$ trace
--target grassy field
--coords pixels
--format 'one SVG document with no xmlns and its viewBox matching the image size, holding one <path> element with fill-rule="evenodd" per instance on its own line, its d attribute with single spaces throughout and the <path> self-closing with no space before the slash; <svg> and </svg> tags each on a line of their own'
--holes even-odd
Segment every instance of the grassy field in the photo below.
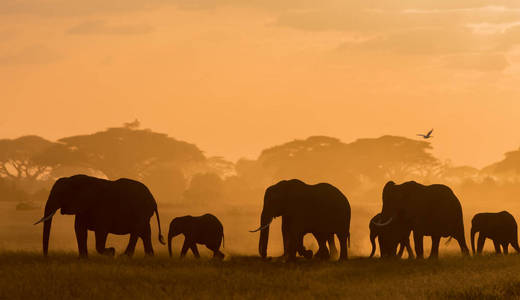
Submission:
<svg viewBox="0 0 520 300">
<path fill-rule="evenodd" d="M 400 260 L 386 261 L 377 259 L 353 258 L 346 262 L 299 261 L 295 263 L 284 263 L 280 261 L 263 261 L 256 257 L 239 256 L 229 258 L 222 262 L 205 259 L 198 261 L 193 259 L 179 260 L 160 255 L 153 258 L 144 258 L 140 255 L 131 259 L 122 257 L 110 258 L 93 255 L 87 260 L 79 260 L 75 253 L 54 252 L 46 259 L 36 252 L 0 252 L 0 299 L 60 299 L 64 298 L 87 299 L 114 299 L 191 298 L 200 299 L 223 298 L 230 299 L 335 298 L 369 299 L 378 298 L 406 298 L 413 299 L 428 298 L 471 299 L 520 298 L 520 256 L 486 256 L 474 258 L 463 258 L 459 256 L 444 257 L 437 261 Z"/>
</svg>

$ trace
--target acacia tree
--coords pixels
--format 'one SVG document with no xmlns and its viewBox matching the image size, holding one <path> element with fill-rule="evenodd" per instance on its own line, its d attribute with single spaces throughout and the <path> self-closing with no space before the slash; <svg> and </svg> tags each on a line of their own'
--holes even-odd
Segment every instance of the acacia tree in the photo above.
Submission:
<svg viewBox="0 0 520 300">
<path fill-rule="evenodd" d="M 111 179 L 126 177 L 137 179 L 143 179 L 148 176 L 155 165 L 168 163 L 175 166 L 181 170 L 191 164 L 205 163 L 206 159 L 201 151 L 194 145 L 169 137 L 165 134 L 153 132 L 147 129 L 143 130 L 136 128 L 135 122 L 124 127 L 110 128 L 106 130 L 87 135 L 81 135 L 63 138 L 58 141 L 71 149 L 75 149 L 84 155 L 85 159 L 89 166 L 101 172 Z"/>
<path fill-rule="evenodd" d="M 520 181 L 520 149 L 514 151 L 506 152 L 504 159 L 500 161 L 483 168 L 482 173 L 487 175 L 491 175 L 500 179 L 507 181 Z"/>
<path fill-rule="evenodd" d="M 41 155 L 57 144 L 47 140 L 38 136 L 31 135 L 22 137 L 15 139 L 4 139 L 0 140 L 0 176 L 17 181 L 24 180 L 36 180 L 41 179 L 51 171 L 56 164 L 44 159 Z"/>
<path fill-rule="evenodd" d="M 375 182 L 379 182 L 389 180 L 428 180 L 440 176 L 442 170 L 444 166 L 441 162 L 430 153 L 432 148 L 429 142 L 413 140 L 403 137 L 386 135 L 379 138 L 371 138 L 359 139 L 348 145 L 348 155 L 352 157 L 349 163 L 351 168 L 355 169 L 359 173 L 364 175 L 371 180 Z"/>
<path fill-rule="evenodd" d="M 430 153 L 431 147 L 429 143 L 396 136 L 383 136 L 379 138 L 360 139 L 350 143 L 343 143 L 339 139 L 323 136 L 315 136 L 302 140 L 296 140 L 264 150 L 256 161 L 242 161 L 237 164 L 238 175 L 249 180 L 253 187 L 255 181 L 264 181 L 266 177 L 271 178 L 271 182 L 285 179 L 298 178 L 310 183 L 329 182 L 349 192 L 378 187 L 386 181 L 391 180 L 399 181 L 412 179 L 420 181 L 427 181 L 440 174 L 443 165 Z"/>
</svg>

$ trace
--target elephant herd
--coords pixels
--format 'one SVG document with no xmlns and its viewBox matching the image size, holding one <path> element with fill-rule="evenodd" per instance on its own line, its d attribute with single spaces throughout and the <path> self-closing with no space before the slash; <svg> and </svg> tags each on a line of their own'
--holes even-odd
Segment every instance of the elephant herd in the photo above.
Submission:
<svg viewBox="0 0 520 300">
<path fill-rule="evenodd" d="M 158 238 L 161 244 L 166 244 L 162 235 L 157 203 L 148 188 L 140 182 L 128 179 L 121 179 L 113 181 L 82 175 L 59 178 L 53 186 L 45 206 L 44 215 L 36 224 L 43 222 L 43 254 L 47 257 L 52 219 L 59 208 L 62 214 L 75 215 L 74 227 L 80 257 L 87 257 L 87 231 L 94 231 L 97 253 L 113 256 L 116 249 L 105 247 L 108 233 L 120 235 L 130 234 L 130 239 L 124 254 L 132 257 L 138 238 L 142 239 L 146 255 L 153 255 L 150 220 L 155 213 L 159 231 Z M 261 257 L 266 259 L 270 224 L 274 218 L 281 217 L 284 255 L 288 261 L 295 260 L 298 254 L 306 258 L 316 257 L 323 259 L 336 256 L 335 236 L 339 241 L 339 260 L 347 260 L 350 243 L 351 208 L 347 198 L 338 188 L 326 183 L 310 185 L 296 179 L 281 181 L 267 188 L 265 192 L 259 228 L 250 232 L 260 231 L 258 250 Z M 423 241 L 424 236 L 431 236 L 432 244 L 430 258 L 438 258 L 440 237 L 447 237 L 455 239 L 464 255 L 470 255 L 465 239 L 462 206 L 450 188 L 442 184 L 423 185 L 413 181 L 397 184 L 391 181 L 383 187 L 381 212 L 371 219 L 369 225 L 372 249 L 370 257 L 374 255 L 378 239 L 381 257 L 401 257 L 405 249 L 410 257 L 424 258 Z M 214 253 L 214 258 L 221 259 L 225 256 L 220 250 L 224 240 L 224 231 L 221 222 L 210 213 L 199 217 L 187 216 L 174 218 L 170 223 L 168 235 L 168 252 L 172 256 L 171 240 L 181 233 L 186 237 L 180 253 L 183 258 L 189 249 L 198 258 L 197 244 L 204 245 Z M 475 254 L 475 235 L 479 233 L 476 252 L 481 254 L 486 238 L 492 239 L 497 253 L 508 253 L 509 243 L 518 253 L 517 224 L 512 215 L 505 211 L 497 213 L 479 213 L 472 218 L 471 239 L 472 250 Z M 312 234 L 318 242 L 319 248 L 316 254 L 304 248 L 303 239 L 308 232 Z M 413 233 L 415 253 L 410 244 L 410 233 Z"/>
</svg>

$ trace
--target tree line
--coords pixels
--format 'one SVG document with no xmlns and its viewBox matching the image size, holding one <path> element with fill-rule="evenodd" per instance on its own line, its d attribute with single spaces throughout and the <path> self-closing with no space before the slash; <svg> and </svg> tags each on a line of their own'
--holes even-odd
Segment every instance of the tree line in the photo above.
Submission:
<svg viewBox="0 0 520 300">
<path fill-rule="evenodd" d="M 110 179 L 126 177 L 142 181 L 148 185 L 160 203 L 175 205 L 203 205 L 222 202 L 257 203 L 263 194 L 265 187 L 283 179 L 298 178 L 308 183 L 329 182 L 360 201 L 380 202 L 380 188 L 388 180 L 400 181 L 415 180 L 425 184 L 432 183 L 446 183 L 480 197 L 484 191 L 500 190 L 506 195 L 511 190 L 520 192 L 520 149 L 506 153 L 503 160 L 481 169 L 468 166 L 454 166 L 448 161 L 441 161 L 431 153 L 432 147 L 430 142 L 388 135 L 377 138 L 363 138 L 350 143 L 345 143 L 336 138 L 324 136 L 313 136 L 306 139 L 292 141 L 265 149 L 256 159 L 241 159 L 236 162 L 228 161 L 220 157 L 209 157 L 194 144 L 188 143 L 148 129 L 141 129 L 138 120 L 124 125 L 89 134 L 72 136 L 50 141 L 35 135 L 0 140 L 0 200 L 17 202 L 19 209 L 37 208 L 41 202 L 45 201 L 52 183 L 58 178 L 80 173 Z"/>
</svg>

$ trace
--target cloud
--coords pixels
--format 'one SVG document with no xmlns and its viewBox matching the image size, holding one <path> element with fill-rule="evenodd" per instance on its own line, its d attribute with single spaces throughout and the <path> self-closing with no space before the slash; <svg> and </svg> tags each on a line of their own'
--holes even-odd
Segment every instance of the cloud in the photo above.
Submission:
<svg viewBox="0 0 520 300">
<path fill-rule="evenodd" d="M 32 45 L 34 46 L 27 47 L 15 52 L 7 53 L 0 55 L 0 65 L 10 65 L 33 64 L 46 64 L 54 62 L 62 59 L 62 55 L 53 50 L 52 50 L 45 46 L 41 45 Z"/>
<path fill-rule="evenodd" d="M 152 32 L 154 28 L 148 25 L 144 24 L 136 24 L 114 25 L 109 25 L 104 21 L 97 20 L 99 21 L 90 21 L 79 24 L 69 29 L 66 33 L 73 34 L 81 35 L 96 34 L 103 34 L 126 35 L 147 34 Z"/>
<path fill-rule="evenodd" d="M 394 10 L 396 9 L 386 10 L 359 7 L 347 8 L 341 6 L 336 8 L 332 7 L 305 10 L 289 11 L 280 14 L 275 23 L 276 25 L 303 30 L 327 30 L 360 32 L 400 30 L 414 28 L 430 28 L 442 26 L 465 26 L 469 24 L 494 24 L 520 22 L 520 9 L 507 9 L 501 10 L 482 7 L 467 9 L 428 10 L 408 9 Z"/>
<path fill-rule="evenodd" d="M 171 4 L 171 0 L 72 0 L 0 0 L 0 14 L 29 14 L 45 16 L 72 16 L 89 15 L 99 13 L 113 13 L 133 11 L 140 11 L 150 9 L 156 9 L 166 5 Z"/>
<path fill-rule="evenodd" d="M 449 68 L 460 69 L 483 71 L 485 72 L 490 71 L 502 71 L 507 68 L 510 64 L 506 58 L 503 54 L 467 54 L 463 55 L 457 55 L 449 56 L 445 57 L 444 62 L 445 66 Z"/>
<path fill-rule="evenodd" d="M 399 31 L 394 33 L 383 34 L 357 42 L 348 42 L 341 45 L 339 50 L 352 51 L 375 52 L 383 52 L 404 55 L 443 55 L 470 52 L 488 51 L 493 48 L 493 43 L 488 43 L 487 38 L 472 33 L 470 29 L 462 27 L 452 28 L 415 29 Z"/>
</svg>

